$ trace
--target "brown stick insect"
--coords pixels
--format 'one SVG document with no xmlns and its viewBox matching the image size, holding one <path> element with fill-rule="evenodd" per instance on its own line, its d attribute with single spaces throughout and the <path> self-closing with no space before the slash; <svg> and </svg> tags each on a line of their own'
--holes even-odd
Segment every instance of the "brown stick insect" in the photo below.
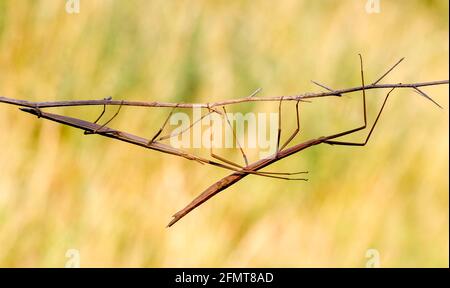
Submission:
<svg viewBox="0 0 450 288">
<path fill-rule="evenodd" d="M 406 84 L 402 83 L 392 84 L 379 84 L 403 59 L 401 59 L 379 78 L 368 86 L 365 83 L 362 56 L 359 54 L 360 60 L 361 86 L 345 89 L 335 90 L 314 81 L 312 82 L 327 91 L 316 93 L 307 93 L 293 96 L 255 97 L 259 90 L 244 98 L 228 100 L 212 103 L 196 103 L 140 102 L 135 101 L 115 100 L 108 98 L 100 100 L 87 100 L 40 102 L 33 102 L 0 97 L 0 102 L 20 106 L 22 111 L 27 112 L 42 118 L 83 130 L 85 135 L 95 134 L 110 138 L 195 161 L 201 164 L 208 164 L 232 171 L 232 173 L 216 182 L 209 187 L 184 208 L 175 214 L 168 226 L 172 226 L 182 218 L 215 195 L 238 182 L 246 176 L 251 175 L 288 180 L 296 180 L 307 181 L 306 178 L 296 176 L 308 172 L 269 172 L 260 170 L 278 161 L 311 147 L 321 144 L 351 146 L 365 146 L 368 142 L 391 94 L 395 89 L 408 88 L 431 101 L 440 108 L 443 108 L 424 92 L 420 87 L 449 84 L 448 80 Z M 216 154 L 210 149 L 211 159 L 194 155 L 161 142 L 176 135 L 161 136 L 172 114 L 175 109 L 199 107 L 205 109 L 207 113 L 202 116 L 200 120 L 212 113 L 217 113 L 228 122 L 225 106 L 251 101 L 278 101 L 279 118 L 278 125 L 276 150 L 274 154 L 266 158 L 250 163 L 241 145 L 237 142 L 245 163 L 245 167 Z M 299 107 L 300 103 L 314 98 L 325 97 L 341 97 L 346 93 L 361 91 L 363 116 L 363 123 L 358 127 L 333 134 L 316 138 L 288 147 L 301 129 Z M 108 127 L 111 122 L 117 117 L 123 106 L 144 107 L 173 107 L 162 126 L 152 138 L 148 139 Z M 373 123 L 364 141 L 360 142 L 351 142 L 338 140 L 342 137 L 366 129 L 368 125 L 366 103 L 366 91 L 371 89 L 389 89 Z M 87 106 L 90 105 L 103 105 L 103 110 L 94 122 L 84 120 L 42 111 L 42 108 L 72 106 Z M 296 129 L 283 144 L 280 143 L 281 135 L 281 120 L 282 104 L 286 101 L 296 101 Z M 98 124 L 106 110 L 106 106 L 115 105 L 119 107 L 112 117 L 102 125 Z M 195 122 L 179 133 L 183 133 L 197 123 Z"/>
</svg>

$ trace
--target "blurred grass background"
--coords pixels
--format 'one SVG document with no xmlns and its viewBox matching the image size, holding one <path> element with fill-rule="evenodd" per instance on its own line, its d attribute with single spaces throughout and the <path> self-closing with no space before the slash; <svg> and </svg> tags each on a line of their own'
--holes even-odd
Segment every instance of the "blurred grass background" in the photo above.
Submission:
<svg viewBox="0 0 450 288">
<path fill-rule="evenodd" d="M 367 249 L 378 249 L 382 267 L 449 266 L 449 182 L 448 85 L 424 89 L 445 107 L 442 111 L 410 90 L 395 91 L 368 146 L 361 148 L 318 146 L 276 164 L 268 170 L 310 171 L 308 183 L 249 177 L 214 198 L 170 229 L 165 228 L 171 215 L 227 172 L 96 136 L 84 137 L 80 131 L 30 117 L 7 105 L 0 105 L 0 266 L 29 267 L 64 267 L 67 249 L 79 249 L 82 267 L 113 266 L 153 267 L 192 266 L 365 267 Z M 311 78 L 337 89 L 360 85 L 358 52 L 364 55 L 367 82 L 373 81 L 401 57 L 407 58 L 384 82 L 415 82 L 448 79 L 448 1 L 381 1 L 381 14 L 366 14 L 366 0 L 325 1 L 144 1 L 81 0 L 80 14 L 66 14 L 64 1 L 0 0 L 0 96 L 39 101 L 74 99 L 100 99 L 109 95 L 117 99 L 157 101 L 205 102 L 246 96 L 259 87 L 264 88 L 262 95 L 287 95 L 320 90 L 310 83 Z M 355 127 L 362 121 L 359 93 L 340 99 L 323 99 L 301 105 L 302 132 L 297 141 Z M 150 138 L 162 122 L 168 110 L 125 108 L 113 125 Z M 101 108 L 60 108 L 58 112 L 93 120 Z M 294 105 L 283 106 L 284 136 L 295 128 Z M 386 91 L 370 91 L 369 96 L 369 120 L 373 119 Z M 231 111 L 276 111 L 276 104 L 259 103 L 232 107 Z M 223 151 L 225 155 L 239 159 L 237 151 Z M 349 138 L 363 139 L 365 132 Z"/>
</svg>

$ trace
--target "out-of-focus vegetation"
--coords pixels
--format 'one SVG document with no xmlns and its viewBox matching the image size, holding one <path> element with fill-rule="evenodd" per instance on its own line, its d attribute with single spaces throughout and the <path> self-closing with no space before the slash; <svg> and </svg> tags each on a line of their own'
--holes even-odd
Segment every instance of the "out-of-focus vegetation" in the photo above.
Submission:
<svg viewBox="0 0 450 288">
<path fill-rule="evenodd" d="M 67 249 L 79 249 L 82 266 L 263 266 L 310 266 L 365 267 L 367 249 L 378 249 L 382 266 L 449 266 L 449 240 L 448 173 L 449 167 L 448 86 L 424 88 L 444 106 L 442 111 L 410 90 L 395 91 L 368 146 L 362 148 L 319 146 L 273 165 L 270 170 L 310 170 L 308 183 L 249 177 L 222 193 L 170 229 L 164 228 L 171 215 L 227 172 L 96 136 L 84 137 L 80 131 L 37 119 L 6 105 L 0 105 L 0 266 L 65 266 Z M 407 58 L 384 82 L 415 82 L 448 79 L 448 1 L 381 1 L 381 14 L 366 14 L 365 0 L 327 1 L 125 1 L 81 0 L 80 14 L 66 14 L 64 1 L 0 0 L 0 96 L 39 101 L 74 99 L 98 99 L 111 95 L 116 99 L 203 102 L 247 96 L 258 87 L 264 88 L 262 95 L 283 95 L 320 90 L 309 82 L 313 79 L 332 87 L 341 88 L 360 85 L 358 52 L 364 55 L 367 82 L 373 81 L 402 56 Z M 339 99 L 323 99 L 302 105 L 302 133 L 298 141 L 357 126 L 362 120 L 359 93 Z M 112 125 L 149 137 L 155 132 L 169 110 L 125 108 Z M 94 120 L 101 107 L 57 109 L 58 113 Z M 230 111 L 276 111 L 276 102 L 233 106 Z M 386 91 L 369 91 L 369 120 L 373 119 Z M 284 105 L 284 136 L 295 128 L 294 105 Z M 240 158 L 236 151 L 223 151 L 224 155 Z M 365 132 L 348 138 L 363 139 Z"/>
</svg>

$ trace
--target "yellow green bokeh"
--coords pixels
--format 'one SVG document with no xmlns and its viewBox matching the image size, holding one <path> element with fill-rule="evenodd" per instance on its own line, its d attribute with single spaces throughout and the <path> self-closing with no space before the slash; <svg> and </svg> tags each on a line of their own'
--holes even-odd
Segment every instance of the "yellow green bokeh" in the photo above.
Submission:
<svg viewBox="0 0 450 288">
<path fill-rule="evenodd" d="M 83 136 L 81 131 L 31 117 L 8 105 L 0 104 L 0 267 L 65 267 L 67 249 L 78 249 L 82 267 L 251 267 L 366 267 L 366 250 L 377 249 L 382 267 L 449 267 L 449 182 L 448 85 L 423 88 L 445 108 L 440 109 L 410 90 L 395 90 L 368 147 L 343 147 L 317 146 L 271 166 L 269 170 L 290 171 L 309 170 L 309 182 L 284 182 L 280 180 L 249 177 L 218 195 L 171 228 L 166 228 L 170 216 L 215 181 L 226 175 L 226 171 L 96 136 Z M 243 97 L 262 86 L 261 96 L 290 95 L 321 90 L 309 81 L 313 79 L 336 89 L 360 85 L 358 52 L 364 56 L 366 81 L 374 81 L 402 56 L 407 59 L 383 81 L 405 83 L 449 79 L 448 1 L 380 1 L 381 13 L 368 14 L 365 9 L 366 0 L 321 1 L 146 1 L 81 0 L 80 14 L 67 14 L 64 0 L 0 0 L 0 96 L 38 101 L 112 98 L 147 101 L 206 102 Z M 302 131 L 296 142 L 356 127 L 362 120 L 359 92 L 341 98 L 318 99 L 301 105 Z M 125 107 L 113 126 L 147 137 L 155 133 L 170 110 Z M 100 107 L 51 109 L 59 113 L 93 120 L 100 111 Z M 277 103 L 254 103 L 230 107 L 231 111 L 275 112 Z M 283 137 L 295 129 L 294 105 L 283 105 Z M 369 121 L 373 120 L 386 91 L 368 91 Z M 239 162 L 239 151 L 220 151 Z M 365 136 L 363 132 L 347 138 L 357 141 Z M 209 151 L 195 151 L 204 155 Z"/>
</svg>

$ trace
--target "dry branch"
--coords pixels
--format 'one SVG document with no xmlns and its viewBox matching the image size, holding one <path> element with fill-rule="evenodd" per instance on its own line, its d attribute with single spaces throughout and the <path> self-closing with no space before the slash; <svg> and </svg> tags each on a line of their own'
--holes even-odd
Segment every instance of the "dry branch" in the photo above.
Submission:
<svg viewBox="0 0 450 288">
<path fill-rule="evenodd" d="M 6 97 L 0 96 L 0 102 L 25 107 L 44 108 L 76 106 L 109 105 L 141 107 L 195 108 L 212 108 L 248 102 L 267 101 L 277 102 L 283 98 L 283 101 L 299 101 L 323 97 L 338 97 L 341 95 L 364 90 L 362 86 L 358 86 L 356 87 L 349 88 L 313 93 L 308 93 L 286 96 L 252 97 L 247 97 L 227 100 L 209 103 L 176 103 L 172 102 L 142 101 L 114 100 L 103 99 L 95 100 L 75 100 L 63 101 L 35 102 L 8 98 Z M 405 88 L 416 89 L 420 87 L 441 85 L 445 84 L 449 84 L 449 80 L 442 80 L 438 81 L 434 81 L 418 83 L 405 83 L 383 84 L 371 84 L 364 87 L 365 90 L 380 89 Z"/>
</svg>

